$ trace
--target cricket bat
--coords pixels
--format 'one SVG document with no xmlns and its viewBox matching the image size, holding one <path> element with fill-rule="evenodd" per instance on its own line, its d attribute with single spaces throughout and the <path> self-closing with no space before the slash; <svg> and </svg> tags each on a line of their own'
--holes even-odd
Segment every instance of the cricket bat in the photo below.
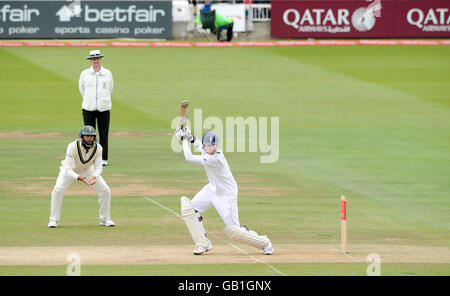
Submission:
<svg viewBox="0 0 450 296">
<path fill-rule="evenodd" d="M 188 113 L 189 99 L 187 99 L 181 102 L 180 113 L 180 125 L 182 129 L 185 127 L 187 123 Z"/>
</svg>

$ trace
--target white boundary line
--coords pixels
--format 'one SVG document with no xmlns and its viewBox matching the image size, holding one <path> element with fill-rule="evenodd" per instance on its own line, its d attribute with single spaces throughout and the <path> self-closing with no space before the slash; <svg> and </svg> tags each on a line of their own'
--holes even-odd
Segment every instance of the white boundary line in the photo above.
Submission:
<svg viewBox="0 0 450 296">
<path fill-rule="evenodd" d="M 274 271 L 284 276 L 288 276 L 286 274 L 280 271 L 271 265 L 249 254 L 249 253 L 235 245 L 229 242 L 224 240 L 213 234 L 207 231 L 206 232 L 207 234 L 212 236 L 217 239 L 227 243 L 244 254 L 248 256 L 255 261 L 263 264 L 270 268 Z M 178 214 L 172 210 L 166 207 L 150 198 L 146 196 L 144 196 L 145 199 L 172 213 L 173 214 L 182 219 L 182 217 Z"/>
</svg>

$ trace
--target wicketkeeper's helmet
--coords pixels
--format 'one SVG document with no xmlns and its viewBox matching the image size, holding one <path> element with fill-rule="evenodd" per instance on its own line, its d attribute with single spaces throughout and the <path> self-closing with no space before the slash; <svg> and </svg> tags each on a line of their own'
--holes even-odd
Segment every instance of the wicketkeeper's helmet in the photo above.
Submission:
<svg viewBox="0 0 450 296">
<path fill-rule="evenodd" d="M 83 127 L 82 128 L 80 131 L 80 137 L 82 141 L 82 144 L 87 147 L 93 147 L 95 143 L 96 139 L 96 131 L 94 127 L 87 125 Z M 94 140 L 92 144 L 88 144 L 87 141 L 86 143 L 83 136 L 85 136 L 86 135 L 92 135 L 94 136 Z"/>
<path fill-rule="evenodd" d="M 213 132 L 207 132 L 203 135 L 202 140 L 202 144 L 207 145 L 214 145 L 218 144 L 219 141 L 216 134 Z"/>
</svg>

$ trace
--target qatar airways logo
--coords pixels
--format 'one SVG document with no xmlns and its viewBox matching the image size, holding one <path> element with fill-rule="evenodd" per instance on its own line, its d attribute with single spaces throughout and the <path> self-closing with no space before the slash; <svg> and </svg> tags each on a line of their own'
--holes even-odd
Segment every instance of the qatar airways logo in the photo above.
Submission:
<svg viewBox="0 0 450 296">
<path fill-rule="evenodd" d="M 426 32 L 434 31 L 437 32 L 450 32 L 450 17 L 449 8 L 431 8 L 427 10 L 423 10 L 419 8 L 411 8 L 407 13 L 406 18 L 408 23 Z"/>
<path fill-rule="evenodd" d="M 362 7 L 358 8 L 352 12 L 348 9 L 344 8 L 334 9 L 331 8 L 327 9 L 323 8 L 305 9 L 303 12 L 296 9 L 287 9 L 283 14 L 283 21 L 285 24 L 294 28 L 300 32 L 314 32 L 335 33 L 350 32 L 351 28 L 350 24 L 358 31 L 363 32 L 372 30 L 375 25 L 376 19 L 377 17 L 381 17 L 381 0 L 376 0 L 367 7 Z"/>
</svg>

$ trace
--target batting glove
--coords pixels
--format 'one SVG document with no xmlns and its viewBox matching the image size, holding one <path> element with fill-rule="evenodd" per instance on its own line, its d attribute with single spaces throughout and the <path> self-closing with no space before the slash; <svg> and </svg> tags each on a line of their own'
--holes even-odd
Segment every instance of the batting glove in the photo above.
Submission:
<svg viewBox="0 0 450 296">
<path fill-rule="evenodd" d="M 175 131 L 175 135 L 176 137 L 181 139 L 182 140 L 185 135 L 186 135 L 184 129 L 180 126 L 179 125 Z"/>
<path fill-rule="evenodd" d="M 196 138 L 195 135 L 191 134 L 187 134 L 185 137 L 189 142 L 194 143 Z"/>
</svg>

